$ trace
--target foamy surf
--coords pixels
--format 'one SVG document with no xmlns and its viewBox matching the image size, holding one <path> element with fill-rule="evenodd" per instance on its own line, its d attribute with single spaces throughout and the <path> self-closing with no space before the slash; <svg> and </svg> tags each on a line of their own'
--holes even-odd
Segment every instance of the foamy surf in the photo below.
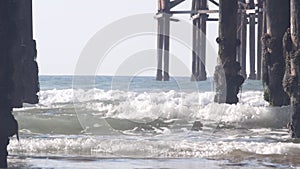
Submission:
<svg viewBox="0 0 300 169">
<path fill-rule="evenodd" d="M 8 149 L 14 154 L 17 155 L 29 154 L 37 156 L 53 155 L 54 156 L 64 155 L 69 156 L 79 155 L 84 156 L 92 156 L 100 158 L 116 157 L 131 158 L 192 158 L 199 158 L 219 156 L 223 156 L 238 151 L 262 155 L 277 155 L 296 156 L 300 155 L 300 145 L 295 143 L 287 142 L 277 142 L 269 140 L 269 142 L 264 142 L 254 139 L 255 137 L 247 139 L 253 141 L 247 141 L 246 138 L 240 140 L 232 138 L 224 138 L 217 141 L 207 140 L 196 139 L 194 135 L 190 134 L 185 136 L 193 136 L 195 140 L 189 140 L 185 139 L 181 140 L 177 139 L 177 140 L 170 139 L 173 135 L 168 135 L 169 139 L 163 139 L 161 136 L 141 138 L 136 138 L 127 136 L 122 139 L 111 137 L 93 137 L 79 136 L 59 137 L 37 138 L 39 137 L 31 138 L 23 138 L 20 143 L 16 140 L 12 141 Z"/>
<path fill-rule="evenodd" d="M 147 122 L 159 119 L 163 119 L 167 120 L 178 119 L 189 121 L 199 120 L 204 122 L 227 123 L 225 124 L 254 128 L 264 127 L 279 128 L 285 127 L 289 120 L 290 112 L 289 107 L 275 108 L 269 107 L 267 102 L 263 100 L 263 93 L 260 91 L 245 91 L 240 96 L 240 103 L 236 105 L 217 104 L 213 102 L 214 92 L 184 92 L 171 90 L 167 92 L 132 92 L 117 90 L 107 90 L 95 89 L 75 91 L 71 89 L 57 90 L 40 91 L 40 104 L 34 107 L 27 107 L 23 109 L 16 110 L 17 117 L 20 111 L 23 115 L 27 113 L 30 115 L 41 116 L 54 115 L 61 116 L 62 120 L 66 116 L 72 116 L 76 115 L 81 121 L 92 119 L 103 119 L 107 118 L 124 119 L 140 122 Z M 76 98 L 73 93 L 77 93 L 80 98 Z M 38 113 L 31 113 L 37 111 L 41 111 Z"/>
<path fill-rule="evenodd" d="M 241 168 L 252 168 L 256 166 L 287 168 L 291 166 L 298 166 L 294 156 L 299 156 L 300 148 L 296 140 L 291 140 L 286 125 L 289 121 L 290 111 L 289 107 L 281 107 L 271 108 L 263 98 L 263 94 L 260 83 L 256 81 L 247 81 L 243 87 L 243 91 L 239 96 L 240 102 L 236 105 L 217 104 L 213 102 L 214 96 L 211 81 L 195 83 L 186 78 L 180 79 L 181 83 L 187 85 L 180 89 L 175 81 L 159 83 L 147 77 L 141 77 L 125 88 L 126 84 L 110 87 L 111 78 L 105 77 L 96 77 L 102 84 L 73 89 L 70 83 L 65 83 L 72 78 L 59 77 L 63 84 L 62 86 L 44 76 L 43 81 L 47 81 L 47 85 L 43 87 L 40 93 L 40 103 L 36 105 L 26 105 L 21 109 L 15 109 L 14 113 L 20 124 L 21 142 L 12 139 L 9 149 L 11 153 L 11 160 L 17 163 L 24 158 L 30 160 L 34 168 L 56 168 L 43 162 L 45 159 L 68 168 L 67 164 L 72 164 L 82 160 L 89 164 L 89 168 L 97 168 L 101 162 L 108 169 L 113 163 L 109 160 L 116 159 L 123 159 L 128 163 L 143 163 L 139 160 L 152 161 L 166 160 L 167 167 L 180 163 L 170 159 L 180 159 L 188 163 L 196 161 L 201 166 L 207 163 L 215 168 L 233 168 L 237 166 Z M 191 131 L 195 121 L 200 122 L 202 126 L 199 131 Z M 286 162 L 280 160 L 284 155 Z M 78 168 L 83 168 L 77 163 Z"/>
</svg>

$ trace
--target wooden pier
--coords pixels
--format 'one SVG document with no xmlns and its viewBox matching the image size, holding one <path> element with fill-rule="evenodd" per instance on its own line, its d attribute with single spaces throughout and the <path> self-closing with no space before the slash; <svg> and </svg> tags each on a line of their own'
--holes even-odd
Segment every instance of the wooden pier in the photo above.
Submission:
<svg viewBox="0 0 300 169">
<path fill-rule="evenodd" d="M 207 79 L 206 66 L 206 46 L 207 22 L 214 21 L 219 21 L 219 18 L 212 18 L 208 15 L 214 13 L 219 13 L 219 10 L 210 10 L 208 5 L 213 5 L 219 8 L 219 3 L 213 0 L 191 0 L 191 10 L 183 10 L 175 11 L 171 9 L 187 0 L 158 0 L 158 12 L 156 17 L 158 21 L 157 56 L 157 72 L 156 79 L 159 81 L 169 81 L 169 61 L 170 39 L 168 38 L 170 35 L 170 17 L 174 15 L 191 15 L 193 26 L 193 32 L 192 39 L 193 37 L 192 65 L 192 76 L 191 80 L 196 81 L 204 81 Z M 256 5 L 254 0 L 250 0 L 247 2 L 244 0 L 238 0 L 238 12 L 237 37 L 240 44 L 237 49 L 237 60 L 241 65 L 241 74 L 247 79 L 247 66 L 249 66 L 250 70 L 248 78 L 254 80 L 261 80 L 262 74 L 262 45 L 260 39 L 266 31 L 265 4 L 264 0 L 257 0 Z M 247 60 L 247 53 L 249 53 L 249 60 Z M 250 37 L 246 37 L 248 33 Z"/>
<path fill-rule="evenodd" d="M 206 38 L 208 21 L 219 21 L 219 34 L 216 40 L 219 45 L 219 51 L 218 64 L 215 69 L 214 80 L 216 88 L 215 102 L 231 104 L 235 104 L 239 101 L 237 96 L 245 78 L 261 80 L 264 86 L 264 98 L 273 106 L 291 105 L 292 115 L 290 119 L 289 127 L 292 138 L 300 138 L 300 62 L 300 0 L 191 0 L 191 9 L 178 11 L 171 10 L 187 0 L 158 0 L 158 12 L 156 17 L 158 21 L 157 50 L 157 72 L 156 79 L 160 81 L 167 81 L 171 78 L 169 74 L 170 40 L 170 29 L 171 16 L 184 14 L 191 16 L 193 24 L 192 80 L 201 81 L 207 79 L 206 68 Z M 7 147 L 10 137 L 18 133 L 18 124 L 12 113 L 12 108 L 21 108 L 23 103 L 34 104 L 38 102 L 37 92 L 39 91 L 36 43 L 33 39 L 32 0 L 0 0 L 0 7 L 0 125 L 0 168 L 7 168 Z M 219 18 L 210 18 L 210 13 L 219 13 Z M 209 10 L 210 5 L 218 6 L 219 10 Z M 251 72 L 246 72 L 248 65 Z M 249 57 L 245 56 L 249 53 Z"/>
<path fill-rule="evenodd" d="M 192 77 L 191 79 L 197 81 L 207 80 L 206 69 L 206 37 L 207 31 L 206 26 L 208 21 L 219 21 L 219 36 L 216 41 L 219 45 L 219 51 L 218 64 L 215 69 L 214 80 L 216 89 L 215 102 L 222 103 L 236 104 L 238 101 L 237 95 L 240 87 L 246 78 L 253 80 L 262 80 L 264 88 L 264 99 L 269 102 L 271 106 L 278 106 L 291 105 L 293 112 L 291 119 L 290 128 L 293 137 L 300 138 L 300 113 L 299 108 L 300 102 L 299 85 L 300 65 L 298 61 L 300 56 L 299 42 L 300 36 L 299 16 L 300 0 L 219 0 L 218 2 L 213 0 L 191 0 L 191 10 L 174 11 L 171 9 L 186 0 L 159 0 L 158 15 L 163 15 L 162 19 L 158 19 L 158 57 L 157 80 L 169 80 L 169 59 L 170 42 L 168 36 L 170 36 L 170 18 L 172 15 L 187 14 L 191 16 L 193 25 Z M 219 13 L 219 18 L 209 18 L 210 13 Z M 210 10 L 208 5 L 214 5 L 218 7 L 218 10 Z M 164 57 L 164 72 L 162 69 L 162 57 Z M 163 36 L 160 35 L 163 30 Z"/>
</svg>

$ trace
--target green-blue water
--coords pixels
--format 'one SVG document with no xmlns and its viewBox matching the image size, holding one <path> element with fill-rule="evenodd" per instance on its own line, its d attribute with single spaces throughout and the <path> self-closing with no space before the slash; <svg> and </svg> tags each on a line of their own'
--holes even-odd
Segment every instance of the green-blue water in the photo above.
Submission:
<svg viewBox="0 0 300 169">
<path fill-rule="evenodd" d="M 156 82 L 153 77 L 87 77 L 57 76 L 40 76 L 41 89 L 40 95 L 40 103 L 36 105 L 26 105 L 21 109 L 15 109 L 14 113 L 20 124 L 21 140 L 19 144 L 14 137 L 9 147 L 9 165 L 14 168 L 103 168 L 107 169 L 116 168 L 142 168 L 146 169 L 181 168 L 293 168 L 300 167 L 300 146 L 296 140 L 291 140 L 288 131 L 285 127 L 289 120 L 289 107 L 275 108 L 270 108 L 263 98 L 262 87 L 260 81 L 246 81 L 239 96 L 241 102 L 237 105 L 213 104 L 214 87 L 210 79 L 205 82 L 190 82 L 189 78 L 174 78 L 169 82 Z M 195 121 L 199 121 L 204 125 L 201 131 L 191 131 L 192 126 Z"/>
</svg>

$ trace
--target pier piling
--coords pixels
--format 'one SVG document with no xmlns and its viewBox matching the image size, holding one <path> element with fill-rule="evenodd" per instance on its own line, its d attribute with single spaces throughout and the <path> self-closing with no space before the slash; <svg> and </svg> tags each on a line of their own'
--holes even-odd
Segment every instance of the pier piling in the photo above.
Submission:
<svg viewBox="0 0 300 169">
<path fill-rule="evenodd" d="M 263 37 L 263 58 L 264 76 L 263 80 L 264 88 L 264 94 L 265 100 L 269 102 L 273 106 L 281 106 L 289 104 L 289 99 L 288 95 L 284 92 L 282 84 L 283 77 L 285 72 L 284 69 L 285 69 L 283 53 L 283 45 L 282 40 L 285 33 L 287 29 L 290 25 L 290 0 L 284 0 L 286 1 L 278 0 L 266 0 L 266 7 L 267 29 L 267 33 Z"/>
<path fill-rule="evenodd" d="M 169 81 L 170 76 L 169 75 L 169 61 L 170 43 L 170 4 L 170 0 L 165 0 L 165 14 L 163 18 L 164 20 L 164 52 L 164 73 L 163 80 L 165 81 Z"/>
<path fill-rule="evenodd" d="M 246 58 L 247 52 L 247 23 L 248 21 L 246 12 L 246 8 L 242 6 L 240 6 L 241 12 L 241 23 L 240 27 L 241 31 L 241 37 L 240 42 L 241 40 L 240 49 L 240 54 L 241 74 L 244 78 L 247 78 L 246 68 L 247 66 L 247 62 Z"/>
<path fill-rule="evenodd" d="M 38 70 L 36 59 L 37 54 L 35 41 L 33 39 L 32 14 L 32 0 L 20 0 L 16 1 L 6 0 L 2 0 L 0 3 L 0 75 L 0 141 L 0 168 L 7 168 L 7 146 L 9 142 L 9 138 L 18 133 L 18 124 L 12 113 L 13 108 L 21 108 L 24 103 L 37 104 L 38 100 L 37 92 L 39 91 Z"/>
<path fill-rule="evenodd" d="M 264 29 L 263 24 L 263 0 L 258 0 L 257 8 L 256 12 L 257 12 L 257 44 L 257 73 L 256 80 L 261 80 L 262 70 L 262 50 L 261 37 L 262 37 L 264 32 L 263 29 Z"/>
<path fill-rule="evenodd" d="M 157 41 L 157 71 L 156 80 L 159 81 L 161 81 L 163 78 L 162 72 L 163 56 L 163 37 L 164 39 L 163 34 L 163 22 L 162 18 L 158 18 L 158 24 Z"/>
<path fill-rule="evenodd" d="M 238 0 L 220 0 L 219 7 L 219 36 L 217 39 L 219 46 L 219 57 L 218 61 L 219 61 L 218 65 L 215 71 L 214 78 L 216 89 L 215 102 L 220 103 L 237 104 L 238 100 L 237 94 L 239 93 L 239 88 L 243 84 L 244 78 L 238 73 L 241 69 L 240 64 L 236 60 L 236 53 L 238 44 L 237 41 L 237 22 L 238 4 Z"/>
<path fill-rule="evenodd" d="M 284 90 L 289 94 L 291 106 L 292 113 L 290 121 L 290 126 L 289 124 L 291 134 L 293 138 L 300 138 L 300 97 L 299 93 L 300 85 L 299 86 L 300 65 L 299 61 L 300 57 L 300 0 L 291 0 L 290 6 L 291 10 L 291 28 L 287 30 L 284 36 L 283 41 L 284 53 L 286 66 L 285 64 L 285 74 L 283 82 Z"/>
<path fill-rule="evenodd" d="M 256 73 L 255 68 L 256 64 L 255 60 L 256 54 L 255 41 L 256 37 L 255 39 L 256 34 L 255 29 L 255 13 L 251 13 L 250 15 L 249 13 L 249 47 L 250 63 L 250 70 L 249 79 L 254 80 L 256 79 Z"/>
<path fill-rule="evenodd" d="M 198 27 L 198 20 L 193 18 L 194 14 L 191 15 L 191 16 L 193 19 L 193 32 L 192 39 L 193 37 L 192 56 L 192 76 L 191 80 L 194 81 L 196 81 L 198 74 L 198 69 L 197 65 L 198 59 Z M 192 11 L 195 11 L 199 1 L 195 0 L 193 0 L 192 3 Z"/>
<path fill-rule="evenodd" d="M 170 0 L 158 0 L 158 9 L 157 18 L 158 22 L 157 43 L 157 71 L 156 80 L 161 81 L 169 81 L 170 76 L 169 75 L 169 62 L 170 42 L 170 14 L 171 4 Z M 178 4 L 179 2 L 176 1 Z"/>
<path fill-rule="evenodd" d="M 199 81 L 204 81 L 207 79 L 206 66 L 206 35 L 207 21 L 208 15 L 205 13 L 196 13 L 191 16 L 193 20 L 193 49 L 192 70 L 192 80 Z M 193 0 L 192 3 L 192 11 L 208 10 L 207 4 L 207 0 Z"/>
<path fill-rule="evenodd" d="M 199 59 L 200 63 L 199 72 L 197 80 L 200 81 L 204 81 L 207 79 L 206 66 L 206 35 L 207 21 L 208 15 L 205 13 L 201 13 L 199 16 L 199 43 Z M 200 0 L 200 5 L 199 9 L 202 10 L 208 10 L 207 1 L 208 0 Z"/>
</svg>

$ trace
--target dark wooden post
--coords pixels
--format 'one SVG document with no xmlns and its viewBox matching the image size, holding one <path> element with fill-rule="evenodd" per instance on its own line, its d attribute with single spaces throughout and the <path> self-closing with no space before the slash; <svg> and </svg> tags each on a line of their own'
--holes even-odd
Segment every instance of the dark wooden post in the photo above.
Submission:
<svg viewBox="0 0 300 169">
<path fill-rule="evenodd" d="M 193 40 L 192 44 L 193 43 L 192 60 L 192 75 L 191 79 L 192 81 L 196 81 L 197 75 L 197 70 L 198 70 L 197 66 L 198 54 L 197 56 L 198 48 L 198 39 L 197 37 L 198 33 L 198 29 L 197 24 L 198 26 L 197 22 L 198 23 L 196 18 L 193 18 L 194 14 L 193 16 L 193 13 L 191 16 L 193 19 L 193 35 L 192 35 Z M 199 1 L 197 0 L 193 0 L 192 3 L 192 11 L 196 11 L 197 10 L 196 7 Z"/>
<path fill-rule="evenodd" d="M 286 69 L 283 83 L 285 91 L 289 94 L 291 102 L 292 112 L 290 127 L 291 132 L 293 138 L 300 138 L 300 98 L 299 91 L 300 85 L 299 81 L 300 69 L 299 61 L 300 57 L 300 0 L 291 0 L 291 28 L 286 33 L 283 40 L 286 65 Z"/>
<path fill-rule="evenodd" d="M 238 7 L 237 23 L 237 37 L 240 42 L 241 42 L 241 33 L 242 17 L 242 13 L 241 15 L 242 11 L 241 6 L 240 4 Z M 241 60 L 241 45 L 239 45 L 237 49 L 237 62 L 239 62 L 240 64 Z"/>
<path fill-rule="evenodd" d="M 196 81 L 197 65 L 196 66 L 197 58 L 197 52 L 196 54 L 197 47 L 197 29 L 196 20 L 193 20 L 193 44 L 192 59 L 192 75 L 191 79 L 192 81 Z"/>
<path fill-rule="evenodd" d="M 247 33 L 247 21 L 248 23 L 246 12 L 245 6 L 240 3 L 245 3 L 245 1 L 240 1 L 238 12 L 237 27 L 237 37 L 239 41 L 239 44 L 237 50 L 237 60 L 241 65 L 241 75 L 245 78 L 247 78 L 246 71 L 246 61 L 247 37 L 246 39 Z"/>
<path fill-rule="evenodd" d="M 158 81 L 162 81 L 163 76 L 162 73 L 162 69 L 163 59 L 162 61 L 163 55 L 163 19 L 161 18 L 156 19 L 158 20 L 158 26 L 157 43 L 157 71 L 156 80 Z"/>
<path fill-rule="evenodd" d="M 241 42 L 240 49 L 241 57 L 240 61 L 241 67 L 241 75 L 245 78 L 247 78 L 246 68 L 247 66 L 247 59 L 246 61 L 247 53 L 247 25 L 248 21 L 246 12 L 244 7 L 241 7 L 242 11 L 241 16 Z"/>
<path fill-rule="evenodd" d="M 170 41 L 170 11 L 171 5 L 170 0 L 159 0 L 158 3 L 158 18 L 157 16 L 158 21 L 158 25 L 157 46 L 157 71 L 156 80 L 161 81 L 161 80 L 168 81 L 169 81 L 169 61 Z"/>
<path fill-rule="evenodd" d="M 199 42 L 198 40 L 199 46 L 199 64 L 198 71 L 199 73 L 197 79 L 199 81 L 204 81 L 207 79 L 206 66 L 206 37 L 207 21 L 208 15 L 206 14 L 200 14 L 199 17 Z M 200 10 L 208 10 L 207 1 L 208 0 L 200 0 L 199 7 Z"/>
<path fill-rule="evenodd" d="M 287 29 L 290 25 L 290 0 L 284 0 L 286 1 L 278 0 L 266 0 L 266 5 L 267 13 L 266 11 L 267 21 L 267 34 L 264 35 L 263 40 L 263 59 L 264 75 L 263 82 L 265 90 L 264 96 L 267 101 L 273 106 L 281 106 L 289 104 L 289 99 L 288 95 L 284 92 L 282 84 L 284 73 L 284 67 L 285 67 L 284 63 L 282 38 Z"/>
<path fill-rule="evenodd" d="M 200 20 L 200 16 L 199 14 L 195 14 L 193 18 L 195 19 L 196 25 L 196 35 L 195 39 L 196 43 L 196 63 L 195 63 L 196 70 L 195 77 L 197 82 L 198 80 L 198 79 L 200 72 L 201 68 L 200 65 L 201 67 L 200 58 L 200 38 L 201 34 L 200 29 L 201 29 Z M 195 0 L 195 11 L 200 10 L 200 0 Z"/>
<path fill-rule="evenodd" d="M 269 70 L 266 57 L 265 56 L 265 51 L 267 50 L 267 46 L 264 43 L 265 36 L 267 33 L 267 24 L 266 7 L 266 0 L 263 0 L 263 5 L 265 12 L 264 10 L 263 17 L 263 34 L 261 39 L 260 39 L 262 46 L 262 81 L 264 88 L 265 92 L 264 93 L 265 100 L 269 100 L 268 91 L 267 84 L 268 86 L 269 80 Z"/>
<path fill-rule="evenodd" d="M 13 78 L 12 80 L 13 72 L 13 67 L 11 55 L 10 55 L 14 41 L 17 35 L 14 34 L 13 20 L 11 15 L 15 10 L 12 8 L 9 0 L 0 1 L 0 61 L 0 125 L 0 168 L 7 168 L 7 157 L 8 153 L 7 150 L 7 146 L 9 142 L 9 137 L 17 133 L 17 123 L 12 114 L 11 115 L 12 110 L 11 101 L 12 103 L 11 95 L 13 91 Z"/>
<path fill-rule="evenodd" d="M 216 68 L 214 78 L 216 89 L 215 102 L 222 103 L 235 104 L 239 101 L 237 96 L 240 87 L 244 81 L 244 78 L 238 73 L 241 69 L 240 64 L 236 60 L 236 49 L 238 44 L 237 41 L 237 20 L 238 4 L 238 0 L 220 0 L 220 9 L 219 14 L 220 12 L 219 21 L 219 38 L 216 40 L 219 44 L 219 64 Z"/>
<path fill-rule="evenodd" d="M 192 14 L 193 22 L 193 51 L 192 72 L 192 80 L 203 81 L 207 79 L 206 68 L 205 61 L 206 63 L 206 30 L 207 14 Z M 192 11 L 205 10 L 207 10 L 207 0 L 193 0 L 192 5 Z"/>
<path fill-rule="evenodd" d="M 32 0 L 20 0 L 16 1 L 4 0 L 0 2 L 0 125 L 0 168 L 6 168 L 7 164 L 6 159 L 7 155 L 7 151 L 6 149 L 9 142 L 9 138 L 18 132 L 18 124 L 11 112 L 12 112 L 12 108 L 21 108 L 23 103 L 28 103 L 35 104 L 38 102 L 38 98 L 36 94 L 39 90 L 38 79 L 38 71 L 37 64 L 35 60 L 37 55 L 35 41 L 33 40 L 32 25 Z"/>
<path fill-rule="evenodd" d="M 164 52 L 164 73 L 163 80 L 165 81 L 169 81 L 169 60 L 170 42 L 170 6 L 170 0 L 165 0 L 165 14 L 163 18 L 164 20 Z"/>
<path fill-rule="evenodd" d="M 6 133 L 7 131 L 6 125 L 3 125 L 5 124 L 7 115 L 10 114 L 9 106 L 9 94 L 12 89 L 10 88 L 12 84 L 11 80 L 9 76 L 11 76 L 11 70 L 9 70 L 8 64 L 10 63 L 9 58 L 9 52 L 8 48 L 9 46 L 8 44 L 9 40 L 8 29 L 9 31 L 8 22 L 9 24 L 8 17 L 9 15 L 8 10 L 9 12 L 8 5 L 8 0 L 3 0 L 1 1 L 0 2 L 0 35 L 0 94 L 1 92 L 0 99 L 0 124 L 1 122 L 0 129 L 0 168 L 7 168 L 7 151 L 8 137 Z"/>
<path fill-rule="evenodd" d="M 14 39 L 13 49 L 11 51 L 11 57 L 13 58 L 14 68 L 13 78 L 14 84 L 14 91 L 12 95 L 13 98 L 12 103 L 12 107 L 22 107 L 23 102 L 34 104 L 38 102 L 38 96 L 35 94 L 39 91 L 38 76 L 38 67 L 36 61 L 37 52 L 36 49 L 36 43 L 33 39 L 33 33 L 32 10 L 32 0 L 20 0 L 20 1 L 12 3 L 14 14 L 12 12 L 12 22 L 16 23 L 13 29 L 17 35 Z"/>
<path fill-rule="evenodd" d="M 262 0 L 263 8 L 264 9 L 263 14 L 263 26 L 262 31 L 263 29 L 263 36 L 266 32 L 267 34 L 267 24 L 266 9 L 266 0 Z"/>
<path fill-rule="evenodd" d="M 157 69 L 156 80 L 158 81 L 162 81 L 163 77 L 163 70 L 162 66 L 163 62 L 163 49 L 164 37 L 163 33 L 164 29 L 164 21 L 162 16 L 158 16 L 157 19 L 158 28 L 157 31 Z M 162 0 L 158 0 L 158 11 L 157 15 L 161 15 L 163 14 L 164 6 L 164 1 Z"/>
<path fill-rule="evenodd" d="M 255 80 L 256 78 L 256 74 L 255 69 L 256 65 L 255 60 L 256 53 L 255 44 L 255 35 L 256 37 L 255 30 L 255 17 L 256 19 L 255 13 L 250 13 L 249 16 L 249 45 L 250 63 L 250 70 L 249 79 Z M 249 9 L 255 9 L 254 0 L 250 0 Z"/>
<path fill-rule="evenodd" d="M 255 43 L 255 14 L 249 14 L 249 46 L 250 62 L 250 70 L 249 79 L 255 80 L 256 78 L 255 65 L 256 67 L 255 58 L 256 54 Z"/>
<path fill-rule="evenodd" d="M 257 9 L 258 26 L 257 27 L 257 74 L 256 78 L 257 80 L 261 80 L 261 76 L 262 72 L 261 70 L 262 64 L 261 65 L 262 61 L 261 57 L 262 55 L 262 47 L 261 40 L 263 33 L 263 3 L 262 1 L 264 0 L 258 0 Z"/>
</svg>

